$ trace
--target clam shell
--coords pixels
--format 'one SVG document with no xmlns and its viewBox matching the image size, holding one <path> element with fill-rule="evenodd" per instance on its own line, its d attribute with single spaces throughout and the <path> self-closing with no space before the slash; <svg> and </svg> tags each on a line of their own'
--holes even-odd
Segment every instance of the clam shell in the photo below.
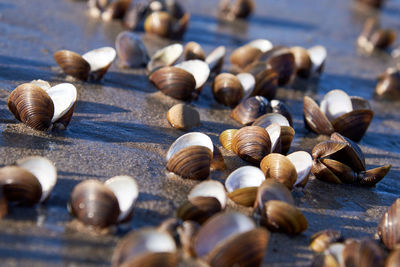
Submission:
<svg viewBox="0 0 400 267">
<path fill-rule="evenodd" d="M 113 19 L 122 19 L 127 11 L 131 3 L 131 0 L 115 0 L 111 2 L 105 7 L 104 11 L 101 16 L 103 20 L 108 21 L 112 20 Z"/>
<path fill-rule="evenodd" d="M 251 166 L 245 166 L 237 169 L 230 174 L 227 178 L 225 182 L 225 186 L 228 192 L 228 197 L 238 204 L 246 206 L 253 206 L 256 198 L 257 190 L 258 186 L 266 179 L 263 173 L 259 168 Z"/>
<path fill-rule="evenodd" d="M 310 58 L 312 62 L 312 73 L 322 73 L 325 63 L 327 56 L 327 52 L 325 47 L 320 45 L 319 45 L 311 47 L 307 50 Z"/>
<path fill-rule="evenodd" d="M 185 60 L 190 60 L 194 59 L 205 60 L 205 54 L 200 44 L 192 41 L 188 43 L 187 43 L 184 50 L 184 56 Z"/>
<path fill-rule="evenodd" d="M 264 39 L 257 39 L 249 42 L 247 45 L 257 48 L 263 53 L 264 53 L 272 49 L 273 48 L 273 44 L 268 40 Z"/>
<path fill-rule="evenodd" d="M 222 170 L 226 169 L 225 161 L 223 156 L 219 148 L 214 145 L 214 147 L 212 159 L 211 166 L 210 165 L 211 171 Z"/>
<path fill-rule="evenodd" d="M 229 12 L 226 16 L 227 16 L 227 19 L 246 18 L 252 13 L 255 7 L 253 0 L 236 0 L 231 6 Z"/>
<path fill-rule="evenodd" d="M 271 143 L 271 153 L 277 152 L 276 153 L 282 152 L 281 151 L 281 126 L 278 126 L 280 125 L 276 123 L 272 123 L 267 127 L 265 128 L 268 133 L 270 137 Z"/>
<path fill-rule="evenodd" d="M 269 103 L 267 99 L 261 96 L 256 96 L 248 98 L 247 98 L 234 108 L 231 114 L 231 117 L 240 123 L 244 125 L 246 125 L 250 124 L 256 120 L 257 118 L 266 113 L 269 112 Z"/>
<path fill-rule="evenodd" d="M 245 45 L 241 47 L 240 47 L 233 51 L 231 55 L 230 60 L 233 65 L 237 65 L 239 68 L 243 69 L 257 59 L 262 53 L 262 52 L 259 48 L 249 45 Z"/>
<path fill-rule="evenodd" d="M 304 108 L 303 106 L 304 118 L 305 124 L 313 131 L 319 134 L 329 135 L 333 133 L 334 129 L 331 123 L 324 113 L 321 110 L 314 100 L 307 96 L 305 96 L 304 99 Z"/>
<path fill-rule="evenodd" d="M 382 250 L 380 248 L 373 240 L 366 239 L 359 241 L 351 239 L 347 239 L 346 242 L 345 247 L 343 251 L 343 260 L 346 266 L 354 266 L 377 267 L 381 267 L 385 266 L 385 257 Z"/>
<path fill-rule="evenodd" d="M 78 184 L 72 191 L 70 201 L 71 212 L 82 222 L 87 225 L 103 228 L 107 227 L 113 224 L 117 223 L 120 211 L 118 200 L 112 191 L 105 185 L 95 180 L 87 180 Z"/>
<path fill-rule="evenodd" d="M 65 129 L 67 127 L 72 117 L 74 109 L 77 99 L 77 91 L 75 86 L 69 83 L 61 83 L 46 90 L 46 92 L 49 96 L 53 102 L 54 110 L 53 116 L 51 122 L 54 124 L 62 124 Z"/>
<path fill-rule="evenodd" d="M 194 239 L 194 247 L 197 256 L 207 260 L 211 266 L 233 266 L 237 264 L 241 266 L 259 266 L 263 258 L 268 241 L 270 235 L 265 230 L 257 228 L 252 220 L 248 217 L 240 213 L 220 213 L 209 219 L 198 232 Z M 242 253 L 245 248 L 246 253 Z"/>
<path fill-rule="evenodd" d="M 387 165 L 368 170 L 369 171 L 361 172 L 359 175 L 359 179 L 361 179 L 357 182 L 361 185 L 368 186 L 375 186 L 379 181 L 383 179 L 390 170 L 391 168 L 391 164 Z"/>
<path fill-rule="evenodd" d="M 286 186 L 290 191 L 293 187 L 293 186 L 297 180 L 297 172 L 295 167 L 292 163 L 287 157 L 277 153 L 271 153 L 263 158 L 260 164 L 260 167 L 267 179 L 271 178 L 276 180 L 280 182 Z"/>
<path fill-rule="evenodd" d="M 270 230 L 276 232 L 282 232 L 293 235 L 299 234 L 307 229 L 308 225 L 307 221 L 303 214 L 294 206 L 282 201 L 276 200 L 270 200 L 266 202 L 264 208 L 262 212 L 262 217 L 261 224 L 266 226 Z"/>
<path fill-rule="evenodd" d="M 256 83 L 255 88 L 253 92 L 253 95 L 258 95 L 263 96 L 269 100 L 271 100 L 276 97 L 275 96 L 278 88 L 278 74 L 275 70 L 271 69 L 266 69 L 266 67 L 265 63 L 261 63 L 265 66 L 263 71 L 260 72 L 256 74 L 254 74 L 256 79 Z"/>
<path fill-rule="evenodd" d="M 312 150 L 312 155 L 314 159 L 324 158 L 332 155 L 346 148 L 347 144 L 340 141 L 329 140 L 318 143 Z"/>
<path fill-rule="evenodd" d="M 331 244 L 344 241 L 344 239 L 340 231 L 332 229 L 326 229 L 328 230 L 323 230 L 316 233 L 311 236 L 310 241 L 310 246 L 313 251 L 317 253 L 324 252 Z"/>
<path fill-rule="evenodd" d="M 219 202 L 221 206 L 222 209 L 224 209 L 226 205 L 227 199 L 226 192 L 224 187 L 220 182 L 216 181 L 208 180 L 210 181 L 204 181 L 195 186 L 190 192 L 187 199 L 191 200 L 195 198 L 200 196 L 203 197 L 211 197 L 216 198 Z"/>
<path fill-rule="evenodd" d="M 155 71 L 151 74 L 149 78 L 152 83 L 162 92 L 167 95 L 180 100 L 190 100 L 195 90 L 196 84 L 196 80 L 192 74 L 182 69 L 175 67 L 164 67 Z"/>
<path fill-rule="evenodd" d="M 52 120 L 54 112 L 54 105 L 52 100 L 48 94 L 41 88 L 35 85 L 28 83 L 24 83 L 11 92 L 8 101 L 8 106 L 10 110 L 14 115 L 16 119 L 24 123 L 30 127 L 37 130 L 47 130 L 51 125 Z"/>
<path fill-rule="evenodd" d="M 387 97 L 393 99 L 399 99 L 400 97 L 400 71 L 396 69 L 392 68 L 390 68 L 383 74 L 382 74 L 379 80 L 375 89 L 375 93 L 379 96 L 382 96 Z"/>
<path fill-rule="evenodd" d="M 364 171 L 366 170 L 365 158 L 363 153 L 358 145 L 354 142 L 338 133 L 336 132 L 332 134 L 330 139 L 334 141 L 341 142 L 345 143 L 346 145 L 344 148 L 339 150 L 335 153 L 329 156 L 331 158 L 337 160 L 347 165 L 357 172 Z"/>
<path fill-rule="evenodd" d="M 66 74 L 71 76 L 77 79 L 86 81 L 89 77 L 89 73 L 91 68 L 90 65 L 83 57 L 76 53 L 68 50 L 60 50 L 54 53 L 54 58 L 56 62 L 62 69 Z"/>
<path fill-rule="evenodd" d="M 330 159 L 321 159 L 321 163 L 323 164 L 344 183 L 353 183 L 357 181 L 357 174 L 348 166 L 338 161 Z"/>
<path fill-rule="evenodd" d="M 152 228 L 144 228 L 144 229 L 133 231 L 119 241 L 114 251 L 112 258 L 112 267 L 125 266 L 164 266 L 171 267 L 177 265 L 178 259 L 176 252 L 177 250 L 175 242 L 170 235 Z"/>
<path fill-rule="evenodd" d="M 277 113 L 283 115 L 288 121 L 290 126 L 293 127 L 292 117 L 290 112 L 289 109 L 285 103 L 279 100 L 274 99 L 270 101 L 270 106 L 272 110 L 272 113 Z"/>
<path fill-rule="evenodd" d="M 271 53 L 271 56 L 267 59 L 266 64 L 267 64 L 267 68 L 269 67 L 276 71 L 278 74 L 278 85 L 281 86 L 286 85 L 290 83 L 294 75 L 296 70 L 295 59 L 293 53 L 291 53 L 289 49 L 281 49 Z"/>
<path fill-rule="evenodd" d="M 225 46 L 220 46 L 215 49 L 206 57 L 205 61 L 208 65 L 209 64 L 210 71 L 216 74 L 218 74 L 221 72 L 223 65 L 226 52 L 226 50 Z"/>
<path fill-rule="evenodd" d="M 179 68 L 188 72 L 192 74 L 195 80 L 196 84 L 195 89 L 200 90 L 203 86 L 209 77 L 210 71 L 208 64 L 201 60 L 187 60 L 189 61 L 184 61 L 180 63 L 175 65 L 175 67 Z"/>
<path fill-rule="evenodd" d="M 177 217 L 184 221 L 193 221 L 202 224 L 206 221 L 212 216 L 222 210 L 221 204 L 217 198 L 213 197 L 201 196 L 197 196 L 183 203 L 177 210 Z"/>
<path fill-rule="evenodd" d="M 118 218 L 118 222 L 124 221 L 129 218 L 132 214 L 134 205 L 139 194 L 139 189 L 137 183 L 133 177 L 127 176 L 115 176 L 104 182 L 105 186 L 109 188 L 114 194 L 117 199 L 120 211 Z"/>
<path fill-rule="evenodd" d="M 233 152 L 246 161 L 255 164 L 259 164 L 259 163 L 265 155 L 269 154 L 271 150 L 271 143 L 270 138 L 268 132 L 264 129 L 260 127 L 256 126 L 247 126 L 240 129 L 234 136 L 232 142 L 232 148 Z"/>
<path fill-rule="evenodd" d="M 182 104 L 176 104 L 168 110 L 167 114 L 167 118 L 168 122 L 172 125 L 172 127 L 179 129 L 189 129 L 200 125 L 200 116 L 197 110 L 188 105 Z"/>
<path fill-rule="evenodd" d="M 82 55 L 82 58 L 88 62 L 90 66 L 90 79 L 96 81 L 101 80 L 108 70 L 109 68 L 112 64 L 116 56 L 116 51 L 114 48 L 110 47 L 103 47 L 101 48 L 95 49 L 88 52 Z"/>
<path fill-rule="evenodd" d="M 344 91 L 337 89 L 330 91 L 326 94 L 321 102 L 320 107 L 321 110 L 326 116 L 330 121 L 333 121 L 341 116 L 350 112 L 354 110 L 353 109 L 351 99 Z"/>
<path fill-rule="evenodd" d="M 295 132 L 293 128 L 289 126 L 281 126 L 281 138 L 280 136 L 281 142 L 281 154 L 286 155 L 290 149 L 291 144 L 293 139 L 294 139 Z"/>
<path fill-rule="evenodd" d="M 236 76 L 239 80 L 243 88 L 243 92 L 244 94 L 243 99 L 245 99 L 249 97 L 253 93 L 255 86 L 255 78 L 251 73 L 247 73 L 243 72 L 236 75 Z"/>
<path fill-rule="evenodd" d="M 184 221 L 180 227 L 178 227 L 177 231 L 179 235 L 179 240 L 182 247 L 185 253 L 193 257 L 195 256 L 195 253 L 193 245 L 193 241 L 192 241 L 194 237 L 198 231 L 200 227 L 200 225 L 195 222 L 191 221 Z"/>
<path fill-rule="evenodd" d="M 368 110 L 362 109 L 364 110 L 355 110 L 341 116 L 333 121 L 332 124 L 336 131 L 352 140 L 357 142 L 361 140 L 368 128 L 373 117 L 373 110 Z"/>
<path fill-rule="evenodd" d="M 313 163 L 313 165 L 311 171 L 317 179 L 331 183 L 339 184 L 343 183 L 341 181 L 328 167 L 318 160 L 314 160 Z"/>
<path fill-rule="evenodd" d="M 235 129 L 229 129 L 224 131 L 220 134 L 219 139 L 220 142 L 224 148 L 230 151 L 232 151 L 232 141 L 234 136 L 237 132 L 239 130 Z"/>
<path fill-rule="evenodd" d="M 400 198 L 398 198 L 384 214 L 381 219 L 379 223 L 377 231 L 380 238 L 383 244 L 390 250 L 394 249 L 400 241 Z"/>
<path fill-rule="evenodd" d="M 259 126 L 265 128 L 272 124 L 272 123 L 276 123 L 281 126 L 290 126 L 289 122 L 283 115 L 276 113 L 268 113 L 258 118 L 252 125 L 255 126 Z"/>
<path fill-rule="evenodd" d="M 297 172 L 297 179 L 294 185 L 296 188 L 296 186 L 305 187 L 308 181 L 312 166 L 312 158 L 310 154 L 304 151 L 298 151 L 287 155 L 287 157 L 292 163 L 295 167 Z"/>
<path fill-rule="evenodd" d="M 285 202 L 289 204 L 294 205 L 294 201 L 293 197 L 287 187 L 281 183 L 273 179 L 266 179 L 258 188 L 255 205 L 254 204 L 255 211 L 259 212 L 260 214 L 264 207 L 265 203 L 270 200 L 279 200 Z"/>
<path fill-rule="evenodd" d="M 312 66 L 313 64 L 310 57 L 308 52 L 305 48 L 297 46 L 290 48 L 290 50 L 294 56 L 296 68 L 296 71 L 297 75 L 303 78 L 308 78 L 310 75 L 312 70 Z"/>
<path fill-rule="evenodd" d="M 146 66 L 149 60 L 146 48 L 144 44 L 139 36 L 131 32 L 127 31 L 123 31 L 117 36 L 115 44 L 116 46 L 116 51 L 118 56 L 119 62 L 122 67 L 135 68 Z"/>
<path fill-rule="evenodd" d="M 23 168 L 15 166 L 8 166 L 0 169 L 0 185 L 2 189 L 4 196 L 8 202 L 16 202 L 22 204 L 28 205 L 32 205 L 39 202 L 41 198 L 42 193 L 42 189 L 40 184 L 38 180 L 32 173 L 28 171 Z"/>
<path fill-rule="evenodd" d="M 147 70 L 151 73 L 157 69 L 163 67 L 172 65 L 179 59 L 183 52 L 183 46 L 180 44 L 176 43 L 165 47 L 157 51 L 151 58 L 147 66 Z"/>
<path fill-rule="evenodd" d="M 155 35 L 166 38 L 170 38 L 172 34 L 173 29 L 174 19 L 169 13 L 162 11 L 155 11 L 157 12 L 153 12 L 145 19 L 144 28 L 146 33 Z"/>
<path fill-rule="evenodd" d="M 228 73 L 223 73 L 218 75 L 215 79 L 212 87 L 214 98 L 219 102 L 225 105 L 232 107 L 236 106 L 240 101 L 243 97 L 244 91 L 243 87 L 240 81 L 235 75 Z"/>
</svg>

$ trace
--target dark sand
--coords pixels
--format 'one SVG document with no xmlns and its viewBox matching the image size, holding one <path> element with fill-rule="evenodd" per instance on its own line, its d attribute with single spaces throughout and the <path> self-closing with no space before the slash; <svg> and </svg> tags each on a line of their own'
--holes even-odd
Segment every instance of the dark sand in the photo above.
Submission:
<svg viewBox="0 0 400 267">
<path fill-rule="evenodd" d="M 1 0 L 0 5 L 0 139 L 1 165 L 7 165 L 22 157 L 36 155 L 48 157 L 56 163 L 59 175 L 58 183 L 46 205 L 32 208 L 14 207 L 6 218 L 0 221 L 0 266 L 109 266 L 113 248 L 124 232 L 98 237 L 92 236 L 68 229 L 67 224 L 72 220 L 66 208 L 71 190 L 80 181 L 88 178 L 103 180 L 123 173 L 136 178 L 140 186 L 140 194 L 130 226 L 134 229 L 147 225 L 157 225 L 164 219 L 174 215 L 175 208 L 180 205 L 195 182 L 166 174 L 164 157 L 170 144 L 184 132 L 170 128 L 165 115 L 169 108 L 179 102 L 161 94 L 148 82 L 143 70 L 120 70 L 115 63 L 100 84 L 74 82 L 79 91 L 79 99 L 70 125 L 66 131 L 47 134 L 32 130 L 17 122 L 8 110 L 6 104 L 9 93 L 19 84 L 35 79 L 44 79 L 56 84 L 67 80 L 53 60 L 52 54 L 59 49 L 67 49 L 82 53 L 95 48 L 114 44 L 115 37 L 123 29 L 118 22 L 104 22 L 87 16 L 85 2 L 61 0 Z M 299 236 L 289 237 L 283 234 L 272 234 L 264 262 L 266 266 L 309 266 L 313 255 L 308 246 L 309 237 L 317 231 L 328 228 L 340 229 L 346 237 L 374 237 L 378 220 L 399 194 L 400 122 L 400 103 L 391 103 L 374 100 L 373 95 L 377 75 L 393 64 L 390 57 L 384 54 L 371 57 L 360 56 L 354 44 L 368 14 L 356 9 L 351 0 L 303 0 L 257 1 L 257 11 L 249 21 L 232 24 L 221 23 L 215 18 L 216 1 L 191 1 L 183 1 L 192 15 L 188 31 L 183 42 L 198 41 L 208 53 L 218 45 L 226 45 L 229 51 L 254 38 L 269 38 L 274 44 L 310 46 L 321 44 L 328 48 L 328 58 L 325 70 L 318 87 L 312 86 L 301 90 L 279 89 L 278 98 L 286 100 L 294 117 L 295 139 L 290 151 L 303 150 L 310 151 L 314 145 L 325 138 L 305 131 L 302 117 L 302 98 L 306 94 L 318 99 L 331 89 L 340 88 L 352 95 L 358 95 L 370 99 L 375 115 L 367 133 L 359 144 L 365 153 L 368 168 L 389 163 L 394 165 L 390 173 L 374 188 L 361 188 L 345 185 L 332 185 L 312 179 L 303 192 L 295 192 L 296 203 L 304 213 L 310 227 Z M 240 126 L 229 117 L 230 110 L 215 102 L 208 83 L 198 101 L 192 102 L 201 114 L 202 126 L 194 129 L 209 134 L 218 146 L 218 134 L 225 129 Z M 382 24 L 399 30 L 400 1 L 389 1 L 381 13 Z M 151 53 L 168 42 L 146 37 L 145 41 Z M 244 163 L 224 151 L 230 171 Z M 224 179 L 228 172 L 211 174 L 213 179 Z"/>
</svg>

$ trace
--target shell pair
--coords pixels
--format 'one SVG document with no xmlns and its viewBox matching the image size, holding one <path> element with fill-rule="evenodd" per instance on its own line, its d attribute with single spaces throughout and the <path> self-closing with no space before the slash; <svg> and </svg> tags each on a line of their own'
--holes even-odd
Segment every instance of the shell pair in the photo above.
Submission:
<svg viewBox="0 0 400 267">
<path fill-rule="evenodd" d="M 82 55 L 82 56 L 72 51 L 68 50 L 60 50 L 54 53 L 54 58 L 57 64 L 61 67 L 65 74 L 69 75 L 77 79 L 85 81 L 88 80 L 92 80 L 96 81 L 101 80 L 106 73 L 113 62 L 116 56 L 116 52 L 114 48 L 110 47 L 103 47 L 96 49 L 92 50 Z"/>
<path fill-rule="evenodd" d="M 392 165 L 387 165 L 366 171 L 365 158 L 360 148 L 354 142 L 338 133 L 333 133 L 330 140 L 319 143 L 312 149 L 313 163 L 311 171 L 315 176 L 317 178 L 324 181 L 338 184 L 342 183 L 357 184 L 365 186 L 373 186 L 385 177 Z"/>
<path fill-rule="evenodd" d="M 295 47 L 291 47 L 290 50 L 294 56 L 296 68 L 296 72 L 297 76 L 301 77 L 306 79 L 313 76 L 314 74 L 318 74 L 322 73 L 324 67 L 327 54 L 325 47 L 321 46 L 316 46 L 306 49 L 302 47 L 297 46 Z"/>
<path fill-rule="evenodd" d="M 69 123 L 72 116 L 77 98 L 77 91 L 74 85 L 68 83 L 64 83 L 51 87 L 49 83 L 41 80 L 37 80 L 29 83 L 24 83 L 11 92 L 8 101 L 8 107 L 15 117 L 18 120 L 30 127 L 37 130 L 47 130 L 53 127 L 58 128 L 66 128 Z"/>
<path fill-rule="evenodd" d="M 139 189 L 135 179 L 129 176 L 115 176 L 102 183 L 95 180 L 87 180 L 78 184 L 72 191 L 68 208 L 73 215 L 77 217 L 77 219 L 86 225 L 92 226 L 100 228 L 105 228 L 130 219 L 133 213 L 133 208 L 139 193 Z"/>
<path fill-rule="evenodd" d="M 17 160 L 16 164 L 4 167 L 0 169 L 0 185 L 6 201 L 10 203 L 14 203 L 26 205 L 33 205 L 40 202 L 41 203 L 45 202 L 48 198 L 57 181 L 57 170 L 53 163 L 46 158 L 37 156 L 33 156 Z"/>
<path fill-rule="evenodd" d="M 350 139 L 357 142 L 363 137 L 369 126 L 374 114 L 368 101 L 360 97 L 353 96 L 349 96 L 342 90 L 337 89 L 331 91 L 326 94 L 321 102 L 319 107 L 316 102 L 306 95 L 304 98 L 304 119 L 306 126 L 317 134 L 330 135 L 334 132 L 337 132 Z"/>
<path fill-rule="evenodd" d="M 380 27 L 379 23 L 376 18 L 370 18 L 365 21 L 364 27 L 360 35 L 357 40 L 357 45 L 363 50 L 368 53 L 372 53 L 375 49 L 385 49 L 392 45 L 396 40 L 396 34 L 395 30 L 391 29 L 385 29 Z"/>
</svg>

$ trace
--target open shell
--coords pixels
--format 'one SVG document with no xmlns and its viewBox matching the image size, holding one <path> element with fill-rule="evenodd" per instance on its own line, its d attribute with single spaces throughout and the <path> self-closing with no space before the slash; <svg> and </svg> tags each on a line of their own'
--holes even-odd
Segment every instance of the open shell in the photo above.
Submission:
<svg viewBox="0 0 400 267">
<path fill-rule="evenodd" d="M 210 68 L 209 68 L 208 64 L 201 60 L 187 60 L 189 61 L 184 61 L 180 63 L 175 65 L 175 67 L 179 68 L 188 72 L 192 74 L 195 79 L 196 84 L 195 89 L 200 91 L 203 86 L 207 80 L 209 76 L 210 72 Z"/>
<path fill-rule="evenodd" d="M 119 62 L 122 67 L 129 67 L 134 68 L 146 66 L 149 60 L 146 48 L 144 44 L 139 36 L 133 33 L 128 31 L 124 31 L 119 34 L 116 39 L 116 51 L 118 56 Z"/>
<path fill-rule="evenodd" d="M 257 190 L 260 185 L 265 179 L 263 172 L 259 168 L 251 166 L 245 166 L 237 169 L 230 174 L 227 178 L 225 182 L 225 186 L 228 192 L 228 197 L 232 199 L 235 203 L 246 206 L 253 206 L 257 195 Z"/>
<path fill-rule="evenodd" d="M 307 184 L 308 180 L 311 170 L 313 162 L 312 163 L 312 158 L 310 154 L 304 151 L 298 151 L 287 155 L 287 157 L 292 163 L 295 167 L 297 172 L 297 179 L 294 185 L 295 187 L 298 186 L 303 187 Z"/>
<path fill-rule="evenodd" d="M 197 256 L 206 260 L 212 266 L 233 266 L 236 264 L 242 266 L 260 266 L 262 261 L 269 238 L 268 232 L 262 229 L 256 227 L 254 222 L 248 217 L 240 213 L 220 213 L 209 219 L 199 230 L 194 239 L 194 247 Z"/>
<path fill-rule="evenodd" d="M 147 66 L 147 70 L 151 73 L 157 69 L 162 67 L 169 66 L 173 65 L 181 56 L 183 52 L 183 46 L 180 44 L 176 43 L 165 47 L 157 51 L 151 58 Z"/>
<path fill-rule="evenodd" d="M 271 153 L 263 158 L 260 164 L 260 167 L 267 179 L 271 178 L 276 180 L 284 184 L 290 191 L 294 185 L 297 180 L 298 175 L 297 174 L 296 168 L 293 164 L 287 157 L 277 153 Z"/>
<path fill-rule="evenodd" d="M 166 156 L 167 164 L 166 166 L 167 170 L 175 173 L 185 178 L 200 180 L 207 178 L 210 172 L 210 166 L 214 149 L 211 139 L 205 134 L 197 132 L 193 132 L 181 136 L 172 144 L 168 151 Z"/>
<path fill-rule="evenodd" d="M 257 59 L 262 53 L 262 51 L 257 47 L 250 45 L 247 44 L 234 50 L 231 55 L 230 60 L 232 64 L 237 66 L 241 69 L 245 68 Z"/>
</svg>

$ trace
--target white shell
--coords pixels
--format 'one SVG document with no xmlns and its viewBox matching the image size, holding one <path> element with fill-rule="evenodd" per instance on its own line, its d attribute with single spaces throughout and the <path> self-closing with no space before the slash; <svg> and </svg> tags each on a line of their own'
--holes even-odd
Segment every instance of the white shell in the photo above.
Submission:
<svg viewBox="0 0 400 267">
<path fill-rule="evenodd" d="M 195 79 L 196 83 L 196 90 L 204 85 L 208 78 L 210 73 L 210 69 L 207 63 L 201 60 L 190 60 L 182 62 L 176 65 L 175 66 L 175 67 L 180 68 L 192 74 Z"/>
<path fill-rule="evenodd" d="M 52 100 L 54 105 L 54 112 L 52 120 L 52 123 L 56 121 L 66 114 L 71 108 L 77 100 L 77 91 L 74 85 L 67 83 L 62 83 L 47 89 L 46 91 Z"/>
<path fill-rule="evenodd" d="M 353 109 L 351 100 L 349 96 L 343 91 L 339 89 L 334 89 L 336 90 L 332 90 L 326 94 L 321 102 L 320 106 L 321 110 L 327 117 L 330 121 L 332 121 L 342 115 L 352 111 Z"/>
<path fill-rule="evenodd" d="M 325 252 L 325 254 L 329 254 L 333 255 L 339 264 L 339 266 L 344 266 L 343 249 L 344 251 L 345 245 L 346 244 L 340 243 L 334 243 L 329 246 L 329 247 Z"/>
<path fill-rule="evenodd" d="M 226 49 L 225 46 L 220 46 L 215 49 L 206 57 L 205 61 L 209 66 L 210 69 L 213 69 L 219 61 L 222 57 L 223 59 L 226 53 Z"/>
<path fill-rule="evenodd" d="M 184 50 L 183 46 L 180 44 L 176 43 L 165 47 L 159 50 L 152 56 L 150 61 L 148 64 L 148 68 L 151 72 L 154 67 L 154 64 L 161 66 L 170 66 L 180 58 Z M 162 64 L 156 64 L 156 62 L 162 62 Z"/>
<path fill-rule="evenodd" d="M 239 80 L 243 88 L 244 94 L 243 98 L 241 99 L 245 99 L 249 97 L 252 93 L 254 89 L 256 81 L 253 75 L 249 73 L 240 73 L 235 76 L 239 79 Z"/>
<path fill-rule="evenodd" d="M 255 224 L 252 219 L 243 214 L 236 212 L 230 213 L 220 213 L 207 220 L 205 224 L 201 227 L 196 237 L 194 247 L 195 245 L 195 250 L 198 257 L 203 257 L 209 253 L 213 248 L 217 246 L 229 238 L 239 234 L 247 232 L 255 228 Z"/>
<path fill-rule="evenodd" d="M 312 68 L 312 72 L 314 72 L 318 70 L 324 63 L 327 57 L 327 52 L 325 47 L 323 46 L 317 45 L 319 46 L 315 46 L 308 49 L 308 52 L 313 65 Z"/>
<path fill-rule="evenodd" d="M 38 80 L 34 80 L 30 82 L 32 84 L 41 88 L 46 91 L 51 88 L 51 85 L 46 81 L 40 79 Z"/>
<path fill-rule="evenodd" d="M 268 40 L 264 39 L 257 39 L 252 41 L 247 44 L 248 45 L 252 47 L 260 49 L 261 52 L 266 52 L 272 49 L 273 48 L 273 44 Z"/>
<path fill-rule="evenodd" d="M 92 72 L 98 70 L 107 66 L 113 62 L 116 56 L 116 52 L 114 48 L 110 47 L 103 47 L 101 48 L 95 49 L 88 52 L 81 56 L 89 63 Z"/>
<path fill-rule="evenodd" d="M 114 194 L 117 198 L 120 210 L 120 214 L 118 220 L 118 221 L 122 221 L 129 215 L 133 208 L 135 202 L 139 194 L 139 189 L 137 184 L 134 178 L 129 176 L 116 176 L 109 179 L 104 183 Z"/>
<path fill-rule="evenodd" d="M 212 153 L 213 151 L 213 144 L 211 139 L 205 134 L 198 132 L 193 132 L 182 135 L 178 138 L 170 147 L 167 153 L 166 158 L 167 161 L 176 153 L 182 149 L 187 147 L 194 146 L 204 146 L 208 148 Z"/>
<path fill-rule="evenodd" d="M 276 123 L 273 123 L 264 129 L 268 132 L 270 138 L 271 144 L 271 154 L 274 150 L 275 152 L 276 145 L 277 145 L 281 135 L 281 127 L 280 125 Z"/>
<path fill-rule="evenodd" d="M 220 182 L 216 181 L 209 180 L 200 183 L 193 188 L 190 192 L 188 196 L 189 201 L 190 200 L 194 198 L 199 196 L 206 197 L 213 197 L 217 199 L 220 203 L 223 210 L 224 209 L 226 205 L 227 199 L 226 192 L 224 187 Z"/>
<path fill-rule="evenodd" d="M 227 178 L 225 182 L 225 186 L 228 192 L 232 192 L 237 189 L 249 187 L 258 187 L 265 180 L 265 176 L 261 170 L 259 168 L 251 166 L 245 166 L 237 169 L 230 174 Z"/>
<path fill-rule="evenodd" d="M 312 159 L 311 155 L 307 152 L 303 151 L 297 151 L 287 155 L 287 157 L 292 163 L 295 167 L 297 172 L 297 180 L 294 185 L 295 186 L 296 186 L 302 182 L 303 180 L 307 178 L 310 173 L 312 166 Z"/>
<path fill-rule="evenodd" d="M 24 158 L 17 161 L 17 165 L 33 174 L 38 180 L 41 185 L 42 189 L 42 193 L 40 201 L 41 202 L 45 201 L 49 195 L 54 187 L 57 181 L 57 171 L 55 165 L 51 161 L 44 157 L 36 156 Z"/>
<path fill-rule="evenodd" d="M 272 123 L 276 123 L 281 126 L 290 126 L 289 122 L 286 117 L 278 113 L 270 113 L 262 116 L 264 116 L 263 122 L 264 121 L 266 122 L 268 126 L 272 124 Z"/>
</svg>

